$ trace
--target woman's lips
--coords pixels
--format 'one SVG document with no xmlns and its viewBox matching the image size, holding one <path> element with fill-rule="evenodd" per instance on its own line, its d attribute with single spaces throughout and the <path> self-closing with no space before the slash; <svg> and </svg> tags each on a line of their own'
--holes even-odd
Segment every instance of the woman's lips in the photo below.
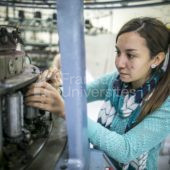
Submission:
<svg viewBox="0 0 170 170">
<path fill-rule="evenodd" d="M 121 72 L 118 74 L 123 75 L 129 75 L 126 73 L 121 73 Z"/>
<path fill-rule="evenodd" d="M 119 73 L 121 78 L 128 78 L 128 74 L 126 73 Z"/>
</svg>

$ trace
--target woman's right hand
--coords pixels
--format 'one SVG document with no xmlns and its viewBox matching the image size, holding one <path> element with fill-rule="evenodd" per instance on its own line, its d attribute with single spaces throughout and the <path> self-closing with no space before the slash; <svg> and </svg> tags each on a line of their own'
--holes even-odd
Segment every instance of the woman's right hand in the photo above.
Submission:
<svg viewBox="0 0 170 170">
<path fill-rule="evenodd" d="M 38 108 L 44 110 L 46 110 L 50 112 L 55 113 L 64 118 L 65 117 L 64 112 L 64 101 L 58 90 L 55 88 L 50 84 L 46 82 L 37 82 L 39 83 L 35 83 L 30 86 L 29 89 L 26 94 L 25 99 L 26 105 Z"/>
</svg>

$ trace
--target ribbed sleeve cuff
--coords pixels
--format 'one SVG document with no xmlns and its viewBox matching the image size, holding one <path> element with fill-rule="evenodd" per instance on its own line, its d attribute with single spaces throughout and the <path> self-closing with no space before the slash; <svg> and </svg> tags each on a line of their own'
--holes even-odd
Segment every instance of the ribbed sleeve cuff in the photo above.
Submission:
<svg viewBox="0 0 170 170">
<path fill-rule="evenodd" d="M 97 131 L 97 128 L 98 124 L 89 118 L 88 119 L 88 137 L 91 141 L 92 137 L 93 139 Z"/>
</svg>

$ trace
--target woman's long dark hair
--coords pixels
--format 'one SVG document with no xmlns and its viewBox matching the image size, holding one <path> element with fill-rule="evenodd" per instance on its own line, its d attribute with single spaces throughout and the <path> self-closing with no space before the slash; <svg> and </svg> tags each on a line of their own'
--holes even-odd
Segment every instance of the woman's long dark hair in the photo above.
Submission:
<svg viewBox="0 0 170 170">
<path fill-rule="evenodd" d="M 124 33 L 131 32 L 137 32 L 142 37 L 146 40 L 146 42 L 148 49 L 149 49 L 151 58 L 155 57 L 158 53 L 163 52 L 164 52 L 166 55 L 168 51 L 168 47 L 170 50 L 170 31 L 162 22 L 155 18 L 145 17 L 141 18 L 136 18 L 131 20 L 124 25 L 120 30 L 116 38 L 116 42 L 117 42 L 118 37 Z M 137 121 L 137 123 L 141 122 L 146 116 L 154 111 L 159 108 L 166 99 L 170 94 L 170 58 L 168 64 L 168 65 L 166 70 L 154 91 L 153 94 L 148 102 L 144 103 L 141 113 Z M 163 61 L 162 63 L 155 69 L 161 69 Z"/>
</svg>

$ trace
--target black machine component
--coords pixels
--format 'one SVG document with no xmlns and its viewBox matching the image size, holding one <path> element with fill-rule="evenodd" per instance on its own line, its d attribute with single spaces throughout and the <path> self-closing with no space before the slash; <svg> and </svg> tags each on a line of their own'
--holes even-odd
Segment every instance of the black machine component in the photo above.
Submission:
<svg viewBox="0 0 170 170">
<path fill-rule="evenodd" d="M 24 44 L 21 38 L 20 37 L 20 32 L 18 28 L 15 28 L 15 29 L 12 27 L 13 30 L 10 33 L 9 29 L 11 29 L 11 27 L 8 27 L 8 29 L 4 26 L 0 26 L 0 69 L 1 67 L 0 76 L 0 81 L 5 80 L 3 79 L 9 78 L 13 76 L 21 73 L 23 69 L 23 65 L 25 53 L 22 51 L 20 51 L 16 50 L 17 46 L 18 43 Z"/>
<path fill-rule="evenodd" d="M 48 112 L 34 108 L 26 106 L 24 103 L 24 95 L 27 91 L 28 87 L 31 83 L 35 82 L 40 72 L 38 68 L 30 64 L 25 64 L 25 54 L 21 47 L 17 49 L 19 44 L 23 43 L 19 35 L 19 32 L 17 28 L 12 28 L 13 30 L 11 32 L 11 27 L 4 26 L 0 26 L 0 169 L 5 170 L 38 170 L 36 169 L 47 170 L 45 169 L 53 170 L 55 169 L 56 163 L 64 149 L 65 148 L 66 140 L 64 120 L 55 116 Z"/>
<path fill-rule="evenodd" d="M 25 18 L 25 14 L 23 10 L 19 10 L 18 15 L 20 23 L 21 22 L 23 22 Z"/>
<path fill-rule="evenodd" d="M 20 32 L 18 28 L 14 27 L 10 27 L 9 25 L 7 30 L 7 26 L 2 26 L 4 25 L 0 26 L 0 51 L 5 51 L 6 49 L 6 51 L 10 50 L 14 50 L 16 49 L 16 45 L 19 43 L 23 44 L 23 42 L 21 38 L 20 37 Z M 12 28 L 14 29 L 10 32 L 9 29 Z"/>
</svg>

